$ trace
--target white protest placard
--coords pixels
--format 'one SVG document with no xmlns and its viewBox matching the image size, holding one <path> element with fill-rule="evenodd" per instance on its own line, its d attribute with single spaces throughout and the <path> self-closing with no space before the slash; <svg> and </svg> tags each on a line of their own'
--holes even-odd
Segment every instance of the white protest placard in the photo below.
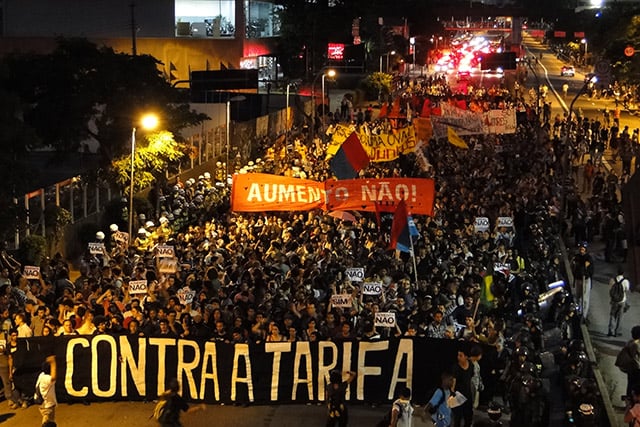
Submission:
<svg viewBox="0 0 640 427">
<path fill-rule="evenodd" d="M 175 274 L 178 270 L 178 260 L 175 258 L 160 258 L 157 260 L 158 272 L 162 273 Z"/>
<path fill-rule="evenodd" d="M 486 217 L 476 217 L 474 223 L 475 232 L 481 232 L 489 230 L 489 219 Z"/>
<path fill-rule="evenodd" d="M 496 223 L 497 227 L 506 227 L 508 228 L 513 227 L 513 218 L 511 217 L 498 217 Z"/>
<path fill-rule="evenodd" d="M 156 256 L 159 258 L 175 258 L 175 251 L 173 246 L 165 245 L 158 245 L 156 249 Z"/>
<path fill-rule="evenodd" d="M 332 306 L 337 307 L 348 308 L 352 307 L 352 295 L 350 294 L 335 294 L 331 296 L 331 302 Z"/>
<path fill-rule="evenodd" d="M 367 282 L 362 284 L 362 293 L 365 295 L 380 295 L 382 292 L 383 286 L 381 282 Z"/>
<path fill-rule="evenodd" d="M 396 327 L 396 318 L 394 312 L 379 312 L 375 314 L 374 326 L 391 327 Z"/>
<path fill-rule="evenodd" d="M 129 282 L 129 294 L 146 294 L 147 292 L 147 281 L 145 280 L 133 280 Z"/>
<path fill-rule="evenodd" d="M 482 113 L 483 133 L 488 134 L 511 134 L 516 132 L 517 124 L 516 117 L 516 113 L 514 109 L 495 109 L 497 110 L 492 110 Z"/>
<path fill-rule="evenodd" d="M 196 294 L 195 290 L 193 290 L 187 287 L 183 287 L 176 292 L 176 294 L 181 304 L 190 304 L 193 300 L 194 299 Z"/>
<path fill-rule="evenodd" d="M 510 271 L 511 268 L 509 264 L 502 263 L 498 262 L 497 262 L 495 263 L 494 264 L 494 272 L 506 272 Z"/>
<path fill-rule="evenodd" d="M 28 279 L 39 279 L 40 275 L 40 267 L 36 266 L 24 266 L 23 272 L 23 276 Z"/>
<path fill-rule="evenodd" d="M 129 234 L 126 232 L 118 231 L 113 234 L 113 240 L 117 241 L 115 242 L 125 243 L 129 242 Z"/>
<path fill-rule="evenodd" d="M 352 282 L 362 282 L 364 279 L 364 268 L 360 267 L 356 268 L 347 268 L 345 272 L 346 277 Z"/>
<path fill-rule="evenodd" d="M 90 242 L 89 241 L 88 246 L 89 253 L 95 255 L 104 254 L 105 250 L 105 248 L 104 243 Z"/>
</svg>

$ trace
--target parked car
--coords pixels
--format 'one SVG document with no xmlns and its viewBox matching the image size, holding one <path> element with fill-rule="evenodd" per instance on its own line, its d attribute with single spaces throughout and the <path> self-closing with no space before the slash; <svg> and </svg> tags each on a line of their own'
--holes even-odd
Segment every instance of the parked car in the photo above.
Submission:
<svg viewBox="0 0 640 427">
<path fill-rule="evenodd" d="M 575 70 L 573 66 L 565 65 L 563 66 L 562 66 L 560 75 L 563 76 L 568 76 L 572 77 L 575 76 Z"/>
</svg>

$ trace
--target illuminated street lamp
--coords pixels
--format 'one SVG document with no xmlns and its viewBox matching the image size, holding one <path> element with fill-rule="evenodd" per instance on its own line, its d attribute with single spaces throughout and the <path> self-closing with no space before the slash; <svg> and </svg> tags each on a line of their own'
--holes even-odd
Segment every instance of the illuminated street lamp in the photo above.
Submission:
<svg viewBox="0 0 640 427">
<path fill-rule="evenodd" d="M 384 54 L 380 55 L 379 62 L 379 71 L 382 72 L 382 61 L 383 57 L 386 57 L 386 71 L 388 74 L 389 70 L 389 57 L 396 54 L 396 51 L 394 50 L 391 51 Z"/>
<path fill-rule="evenodd" d="M 323 129 L 322 134 L 322 139 L 324 142 L 324 121 L 325 109 L 324 105 L 325 99 L 325 77 L 328 76 L 332 78 L 336 76 L 336 71 L 327 67 L 323 67 L 320 71 L 320 73 L 316 75 L 312 83 L 311 89 L 313 102 L 315 107 L 315 85 L 317 81 L 318 77 L 321 77 L 321 87 L 322 93 L 321 97 L 322 105 L 322 114 L 321 121 Z"/>
<path fill-rule="evenodd" d="M 330 68 L 327 72 L 322 74 L 321 82 L 322 96 L 323 116 L 322 114 L 323 122 L 323 129 L 324 127 L 325 105 L 325 77 L 327 76 L 331 78 L 335 77 L 336 75 L 336 71 Z M 330 105 L 329 105 L 327 110 L 331 111 Z M 330 104 L 330 99 L 329 102 Z"/>
<path fill-rule="evenodd" d="M 443 37 L 441 36 L 435 37 L 437 36 L 432 36 L 430 40 L 430 41 L 432 44 L 435 43 L 435 49 L 437 52 L 438 48 L 439 41 L 442 41 L 443 39 Z"/>
<path fill-rule="evenodd" d="M 322 118 L 321 116 L 322 122 L 322 139 L 324 142 L 325 128 L 325 112 L 326 114 L 325 107 L 325 77 L 328 76 L 332 78 L 336 76 L 336 71 L 330 68 L 327 72 L 322 74 L 321 82 L 322 96 Z M 331 110 L 329 106 L 329 112 Z"/>
<path fill-rule="evenodd" d="M 584 38 L 580 40 L 581 44 L 584 44 L 584 62 L 586 66 L 587 64 L 587 60 L 588 46 L 588 42 L 586 38 Z"/>
<path fill-rule="evenodd" d="M 131 161 L 130 180 L 129 203 L 129 223 L 128 225 L 129 239 L 130 244 L 133 240 L 133 209 L 134 187 L 135 150 L 136 142 L 136 129 L 135 125 L 132 129 L 131 144 Z M 155 114 L 145 114 L 140 120 L 140 125 L 143 130 L 153 130 L 158 126 L 159 120 Z"/>
<path fill-rule="evenodd" d="M 413 67 L 412 65 L 413 70 L 415 70 L 416 54 L 415 49 L 416 51 L 416 38 L 414 37 L 410 37 L 409 41 L 410 43 L 411 52 L 413 57 L 412 56 L 412 61 Z"/>
</svg>

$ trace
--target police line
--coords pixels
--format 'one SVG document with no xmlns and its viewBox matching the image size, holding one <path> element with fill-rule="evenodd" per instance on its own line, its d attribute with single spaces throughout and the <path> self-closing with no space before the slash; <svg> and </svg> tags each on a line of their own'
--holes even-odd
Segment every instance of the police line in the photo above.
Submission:
<svg viewBox="0 0 640 427">
<path fill-rule="evenodd" d="M 17 384 L 34 385 L 41 364 L 47 354 L 55 354 L 59 362 L 56 392 L 60 401 L 140 400 L 154 398 L 163 392 L 169 379 L 178 378 L 181 384 L 183 396 L 192 401 L 234 403 L 262 403 L 305 402 L 322 400 L 331 370 L 356 371 L 359 375 L 347 392 L 347 399 L 354 401 L 383 402 L 394 398 L 396 387 L 409 386 L 420 396 L 439 384 L 439 374 L 455 363 L 458 349 L 467 344 L 459 341 L 424 338 L 405 338 L 372 342 L 358 341 L 283 342 L 256 344 L 232 344 L 165 338 L 147 338 L 124 336 L 98 335 L 65 337 L 19 339 L 19 350 L 14 353 L 16 372 L 14 376 Z"/>
</svg>

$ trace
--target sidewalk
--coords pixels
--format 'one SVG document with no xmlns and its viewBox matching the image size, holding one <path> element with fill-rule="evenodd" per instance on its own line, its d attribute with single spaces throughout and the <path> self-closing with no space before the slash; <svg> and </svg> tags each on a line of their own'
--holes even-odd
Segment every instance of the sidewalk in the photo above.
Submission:
<svg viewBox="0 0 640 427">
<path fill-rule="evenodd" d="M 601 374 L 605 389 L 600 390 L 606 406 L 611 405 L 609 409 L 617 423 L 611 427 L 625 425 L 623 419 L 625 404 L 621 398 L 626 392 L 627 380 L 626 375 L 615 366 L 615 360 L 619 351 L 631 338 L 630 331 L 632 327 L 640 323 L 640 294 L 632 291 L 629 295 L 630 310 L 623 314 L 619 332 L 623 335 L 616 337 L 607 337 L 610 307 L 609 288 L 609 280 L 616 275 L 618 263 L 605 262 L 604 253 L 605 244 L 599 236 L 589 246 L 589 251 L 594 259 L 594 276 L 593 276 L 588 319 L 583 330 L 585 343 L 593 348 L 597 365 L 597 371 Z M 607 170 L 614 169 L 619 175 L 621 168 L 621 161 L 614 162 L 609 152 L 605 152 L 604 163 Z M 567 241 L 568 256 L 571 257 L 575 252 L 575 242 Z M 577 186 L 582 189 L 582 170 L 579 170 Z"/>
<path fill-rule="evenodd" d="M 626 394 L 627 378 L 615 365 L 615 359 L 620 349 L 631 339 L 630 332 L 631 328 L 640 323 L 640 296 L 637 291 L 629 294 L 630 310 L 622 315 L 620 331 L 622 335 L 617 337 L 607 337 L 610 307 L 609 290 L 608 282 L 611 277 L 615 276 L 618 264 L 605 262 L 604 253 L 604 243 L 598 235 L 594 241 L 589 246 L 589 251 L 594 259 L 594 274 L 592 285 L 588 318 L 583 327 L 583 336 L 590 360 L 595 361 L 594 374 L 599 385 L 606 411 L 612 427 L 623 426 L 624 405 L 621 396 Z M 611 152 L 607 150 L 603 158 L 603 162 L 607 170 L 614 170 L 619 176 L 621 171 L 621 160 L 613 161 Z M 567 255 L 569 259 L 575 254 L 576 244 L 572 238 L 567 238 L 565 242 L 567 246 Z M 527 37 L 526 43 L 546 51 L 547 47 Z M 559 110 L 565 112 L 567 108 L 556 93 L 561 108 L 554 108 L 553 115 Z M 578 171 L 577 188 L 582 188 L 582 165 Z M 621 118 L 621 126 L 633 118 L 625 116 Z"/>
</svg>

